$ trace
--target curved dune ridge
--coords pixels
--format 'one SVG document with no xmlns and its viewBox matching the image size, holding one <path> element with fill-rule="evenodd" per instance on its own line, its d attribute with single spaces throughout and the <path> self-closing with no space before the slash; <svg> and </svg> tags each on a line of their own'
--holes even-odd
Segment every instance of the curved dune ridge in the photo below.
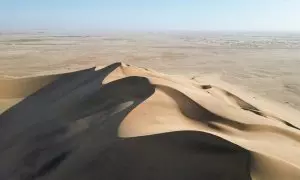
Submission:
<svg viewBox="0 0 300 180">
<path fill-rule="evenodd" d="M 250 95 L 222 82 L 198 78 L 190 79 L 162 74 L 155 71 L 119 63 L 115 63 L 106 67 L 98 67 L 70 73 L 35 77 L 0 79 L 0 156 L 0 179 L 17 180 L 53 179 L 57 180 L 114 179 L 132 180 L 139 179 L 190 180 L 194 179 L 259 180 L 295 180 L 300 180 L 300 112 L 259 98 L 254 98 Z"/>
</svg>

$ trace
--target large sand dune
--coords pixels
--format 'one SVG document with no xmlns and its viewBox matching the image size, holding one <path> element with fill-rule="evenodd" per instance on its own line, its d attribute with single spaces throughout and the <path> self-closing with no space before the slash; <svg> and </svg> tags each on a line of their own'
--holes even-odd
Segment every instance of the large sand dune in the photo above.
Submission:
<svg viewBox="0 0 300 180">
<path fill-rule="evenodd" d="M 139 179 L 196 179 L 283 180 L 300 180 L 300 113 L 294 109 L 259 98 L 255 98 L 249 93 L 245 93 L 223 82 L 203 77 L 188 79 L 184 77 L 166 75 L 155 71 L 119 63 L 108 66 L 92 68 L 70 73 L 44 76 L 21 78 L 7 78 L 0 81 L 0 107 L 3 112 L 0 116 L 0 179 L 12 180 L 19 179 L 65 179 L 126 179 L 130 180 Z"/>
</svg>

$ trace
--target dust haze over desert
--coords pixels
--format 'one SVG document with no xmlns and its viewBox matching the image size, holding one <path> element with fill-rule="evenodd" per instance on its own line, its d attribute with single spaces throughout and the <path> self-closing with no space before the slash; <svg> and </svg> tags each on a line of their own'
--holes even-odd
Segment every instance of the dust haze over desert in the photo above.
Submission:
<svg viewBox="0 0 300 180">
<path fill-rule="evenodd" d="M 143 4 L 139 1 L 81 2 L 64 0 L 49 2 L 30 1 L 19 3 L 6 2 L 0 10 L 0 61 L 0 180 L 153 180 L 283 180 L 300 180 L 300 31 L 295 19 L 299 14 L 297 9 L 298 1 L 246 1 L 242 3 L 236 0 L 213 2 L 153 1 Z"/>
</svg>

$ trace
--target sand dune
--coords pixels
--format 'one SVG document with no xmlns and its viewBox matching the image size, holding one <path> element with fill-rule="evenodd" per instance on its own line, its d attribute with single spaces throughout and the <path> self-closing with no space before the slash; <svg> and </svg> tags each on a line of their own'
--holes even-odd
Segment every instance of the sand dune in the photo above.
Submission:
<svg viewBox="0 0 300 180">
<path fill-rule="evenodd" d="M 0 81 L 0 106 L 2 113 L 0 117 L 0 179 L 73 179 L 173 179 L 199 179 L 280 180 L 285 179 L 289 180 L 300 179 L 300 115 L 299 111 L 259 98 L 253 98 L 250 93 L 243 92 L 228 84 L 203 77 L 189 79 L 177 76 L 167 75 L 150 70 L 120 63 L 116 63 L 106 67 L 98 67 L 70 73 L 17 79 L 7 78 Z"/>
</svg>

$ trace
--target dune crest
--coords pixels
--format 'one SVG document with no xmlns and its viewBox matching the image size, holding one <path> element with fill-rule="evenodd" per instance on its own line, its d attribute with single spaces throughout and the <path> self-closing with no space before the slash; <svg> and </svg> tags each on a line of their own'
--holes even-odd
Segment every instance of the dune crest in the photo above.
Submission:
<svg viewBox="0 0 300 180">
<path fill-rule="evenodd" d="M 222 82 L 210 81 L 197 78 L 189 79 L 167 75 L 143 68 L 136 67 L 122 63 L 116 63 L 106 67 L 97 67 L 76 72 L 70 73 L 18 79 L 6 79 L 0 81 L 0 110 L 4 111 L 0 116 L 0 168 L 0 179 L 46 179 L 96 179 L 102 177 L 109 179 L 163 179 L 252 179 L 300 179 L 300 123 L 298 119 L 300 115 L 298 111 L 262 100 L 252 98 L 246 93 L 235 89 Z M 113 173 L 114 170 L 120 172 L 120 176 Z M 149 157 L 138 155 L 145 152 Z M 182 164 L 174 162 L 182 160 Z M 133 170 L 139 167 L 139 172 Z M 207 162 L 207 166 L 202 165 Z"/>
</svg>

